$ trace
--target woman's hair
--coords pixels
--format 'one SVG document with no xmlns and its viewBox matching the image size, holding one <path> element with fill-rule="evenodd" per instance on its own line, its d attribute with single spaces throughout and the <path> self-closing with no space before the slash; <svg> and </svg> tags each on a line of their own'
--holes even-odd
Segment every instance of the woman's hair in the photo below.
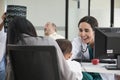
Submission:
<svg viewBox="0 0 120 80">
<path fill-rule="evenodd" d="M 25 18 L 23 17 L 16 17 L 9 23 L 8 28 L 8 32 L 7 30 L 8 36 L 8 43 L 13 44 L 17 43 L 18 41 L 23 39 L 23 38 L 22 34 L 26 34 L 31 36 L 36 37 L 37 35 L 36 31 L 32 23 Z"/>
<path fill-rule="evenodd" d="M 71 53 L 72 49 L 72 45 L 70 41 L 66 39 L 58 39 L 56 40 L 58 44 L 61 49 L 61 51 L 64 53 L 62 54 Z"/>
<path fill-rule="evenodd" d="M 84 17 L 79 21 L 78 26 L 79 28 L 80 23 L 85 22 L 91 25 L 91 27 L 94 31 L 95 27 L 98 27 L 98 23 L 96 18 L 92 16 L 86 16 Z"/>
</svg>

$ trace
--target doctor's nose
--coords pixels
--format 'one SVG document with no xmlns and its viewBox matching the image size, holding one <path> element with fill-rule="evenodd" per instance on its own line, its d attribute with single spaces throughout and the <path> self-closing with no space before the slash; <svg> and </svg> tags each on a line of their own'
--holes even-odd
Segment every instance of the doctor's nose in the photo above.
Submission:
<svg viewBox="0 0 120 80">
<path fill-rule="evenodd" d="M 84 37 L 86 33 L 83 31 L 81 33 L 80 31 L 80 36 L 83 37 Z"/>
</svg>

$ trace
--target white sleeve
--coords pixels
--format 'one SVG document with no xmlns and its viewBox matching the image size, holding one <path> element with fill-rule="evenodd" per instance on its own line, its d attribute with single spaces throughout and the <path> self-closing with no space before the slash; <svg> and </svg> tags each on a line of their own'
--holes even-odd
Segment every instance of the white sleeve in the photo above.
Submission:
<svg viewBox="0 0 120 80">
<path fill-rule="evenodd" d="M 83 76 L 82 73 L 82 69 L 80 63 L 75 61 L 67 60 L 67 62 L 71 70 L 72 71 L 76 74 L 77 80 L 82 80 Z"/>
<path fill-rule="evenodd" d="M 2 31 L 0 31 L 0 61 L 1 61 L 5 53 L 6 45 L 6 33 L 5 33 Z"/>
<path fill-rule="evenodd" d="M 80 50 L 81 50 L 80 45 L 81 47 L 80 38 L 75 38 L 72 42 L 72 55 L 71 59 L 78 58 L 77 55 Z"/>
</svg>

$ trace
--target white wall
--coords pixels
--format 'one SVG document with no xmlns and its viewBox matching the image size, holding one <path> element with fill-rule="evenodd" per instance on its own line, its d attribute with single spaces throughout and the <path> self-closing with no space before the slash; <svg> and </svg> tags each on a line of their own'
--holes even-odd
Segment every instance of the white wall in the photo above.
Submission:
<svg viewBox="0 0 120 80">
<path fill-rule="evenodd" d="M 114 26 L 116 27 L 120 27 L 120 0 L 115 0 L 115 7 L 114 20 Z"/>
<path fill-rule="evenodd" d="M 46 22 L 50 21 L 55 23 L 58 27 L 63 27 L 64 30 L 65 25 L 65 0 L 7 0 L 7 5 L 18 5 L 27 6 L 27 17 L 34 25 L 35 26 L 37 27 L 37 31 L 39 35 L 43 35 L 43 26 L 44 26 Z M 63 30 L 61 31 L 58 30 L 58 33 L 62 34 L 63 36 L 65 35 L 65 31 Z"/>
<path fill-rule="evenodd" d="M 27 17 L 37 28 L 36 28 L 39 35 L 43 35 L 43 31 L 43 27 L 41 27 L 42 29 L 39 28 L 40 26 L 44 26 L 44 25 L 47 21 L 51 21 L 55 22 L 56 25 L 60 27 L 63 27 L 62 30 L 58 30 L 58 33 L 62 34 L 64 37 L 65 35 L 64 29 L 65 25 L 65 0 L 33 0 L 7 0 L 6 3 L 9 4 L 23 5 L 27 6 L 28 10 L 27 9 L 27 14 L 30 14 Z M 78 21 L 84 16 L 88 15 L 88 0 L 80 0 L 80 8 L 77 8 L 77 0 L 69 0 L 69 9 L 68 28 L 68 39 L 72 40 L 72 39 L 78 35 Z M 110 0 L 91 0 L 91 15 L 96 17 L 99 23 L 99 26 L 102 27 L 109 27 L 110 25 Z M 120 27 L 120 0 L 115 0 L 115 7 L 114 22 L 114 26 L 116 27 Z M 4 6 L 5 0 L 0 0 L 0 10 L 1 10 L 0 14 L 1 16 L 4 11 Z"/>
<path fill-rule="evenodd" d="M 51 1 L 45 0 L 7 0 L 7 4 L 9 5 L 11 4 L 27 6 L 27 18 L 31 20 L 35 26 L 43 25 L 47 22 L 45 21 L 52 21 L 59 25 L 60 26 L 65 26 L 65 4 L 64 0 L 49 0 Z"/>
<path fill-rule="evenodd" d="M 88 14 L 87 10 L 88 11 L 87 7 L 88 9 L 88 0 L 80 0 L 80 8 L 78 8 L 77 4 L 77 0 L 69 0 L 69 13 L 68 26 L 69 27 L 68 30 L 69 28 L 68 35 L 68 39 L 71 40 L 75 37 L 79 36 L 78 35 L 78 21 L 84 16 L 88 15 L 87 12 Z"/>
<path fill-rule="evenodd" d="M 98 21 L 99 25 L 99 27 L 110 27 L 110 2 L 112 1 L 108 0 L 100 0 L 99 2 L 96 0 L 92 0 L 91 3 L 91 15 L 96 17 Z"/>
<path fill-rule="evenodd" d="M 0 23 L 2 21 L 1 18 L 1 17 L 5 11 L 5 0 L 0 0 Z"/>
<path fill-rule="evenodd" d="M 78 21 L 84 16 L 88 15 L 88 0 L 80 0 L 80 9 L 77 8 L 77 0 L 68 0 L 70 1 L 69 4 L 70 4 L 69 7 L 69 29 L 68 33 L 69 31 L 68 35 L 69 34 L 68 36 L 70 40 L 74 40 L 72 39 L 78 35 Z M 91 2 L 90 15 L 96 17 L 97 21 L 98 19 L 99 27 L 110 27 L 110 0 L 91 0 Z M 120 13 L 120 0 L 115 0 L 115 6 L 114 21 L 114 26 L 116 27 L 120 27 L 120 15 L 119 17 Z"/>
</svg>

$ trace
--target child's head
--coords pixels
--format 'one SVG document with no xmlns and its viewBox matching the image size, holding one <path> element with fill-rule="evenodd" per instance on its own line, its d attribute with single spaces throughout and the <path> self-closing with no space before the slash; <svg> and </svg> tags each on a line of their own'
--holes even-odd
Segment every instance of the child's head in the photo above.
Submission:
<svg viewBox="0 0 120 80">
<path fill-rule="evenodd" d="M 56 40 L 58 44 L 61 49 L 61 51 L 62 51 L 64 56 L 66 60 L 70 58 L 72 54 L 71 52 L 72 50 L 72 45 L 70 41 L 66 39 L 58 39 Z"/>
</svg>

